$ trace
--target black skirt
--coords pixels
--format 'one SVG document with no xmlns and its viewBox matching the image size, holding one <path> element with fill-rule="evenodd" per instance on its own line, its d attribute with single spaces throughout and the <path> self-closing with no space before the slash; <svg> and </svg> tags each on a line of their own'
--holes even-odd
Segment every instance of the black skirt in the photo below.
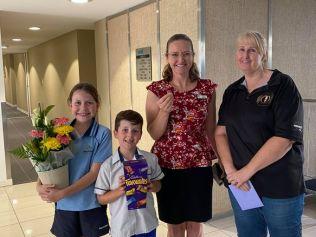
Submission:
<svg viewBox="0 0 316 237">
<path fill-rule="evenodd" d="M 196 167 L 198 168 L 180 169 L 171 169 L 161 168 L 165 176 L 161 181 L 162 186 L 161 190 L 157 193 L 158 209 L 159 217 L 161 221 L 171 224 L 179 224 L 187 221 L 202 222 L 208 221 L 212 216 L 212 185 L 213 183 L 211 167 Z"/>
</svg>

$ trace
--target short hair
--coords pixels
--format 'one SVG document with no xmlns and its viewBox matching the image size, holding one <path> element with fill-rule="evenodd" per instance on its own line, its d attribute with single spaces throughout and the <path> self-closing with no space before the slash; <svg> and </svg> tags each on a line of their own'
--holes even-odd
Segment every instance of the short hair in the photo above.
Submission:
<svg viewBox="0 0 316 237">
<path fill-rule="evenodd" d="M 173 34 L 175 35 L 171 36 L 167 42 L 165 54 L 167 57 L 169 46 L 170 44 L 175 41 L 182 40 L 189 42 L 190 45 L 194 56 L 194 52 L 192 40 L 186 35 L 184 34 Z M 200 78 L 199 73 L 199 71 L 195 62 L 193 62 L 192 66 L 189 71 L 189 76 L 192 82 L 193 81 L 197 80 Z M 166 64 L 163 70 L 162 75 L 163 79 L 170 81 L 172 80 L 173 76 L 172 70 L 170 64 Z"/>
<path fill-rule="evenodd" d="M 267 48 L 267 42 L 263 35 L 260 33 L 256 31 L 246 31 L 248 32 L 241 33 L 238 37 L 236 41 L 236 45 L 237 44 L 244 40 L 249 40 L 255 44 L 255 47 L 259 53 L 262 57 L 262 62 L 263 68 L 267 68 L 268 55 Z"/>
<path fill-rule="evenodd" d="M 143 119 L 141 115 L 137 112 L 132 110 L 125 110 L 118 113 L 115 119 L 115 131 L 117 131 L 119 126 L 120 126 L 120 122 L 123 120 L 127 120 L 128 121 L 134 125 L 140 125 L 141 129 L 143 125 Z"/>
<path fill-rule="evenodd" d="M 75 85 L 70 92 L 67 100 L 69 104 L 72 102 L 72 98 L 74 93 L 78 90 L 81 90 L 91 95 L 97 104 L 100 104 L 100 98 L 97 89 L 91 84 L 86 82 L 82 82 Z"/>
</svg>

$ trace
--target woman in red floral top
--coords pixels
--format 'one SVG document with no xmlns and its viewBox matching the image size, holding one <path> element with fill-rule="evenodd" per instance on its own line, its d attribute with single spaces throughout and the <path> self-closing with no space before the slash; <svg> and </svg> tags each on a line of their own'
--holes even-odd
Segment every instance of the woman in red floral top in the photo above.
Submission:
<svg viewBox="0 0 316 237">
<path fill-rule="evenodd" d="M 160 165 L 166 177 L 162 181 L 162 189 L 157 194 L 159 216 L 162 221 L 168 223 L 168 237 L 184 237 L 186 231 L 188 237 L 203 237 L 202 222 L 209 220 L 212 214 L 212 176 L 211 167 L 212 159 L 216 158 L 212 145 L 214 144 L 215 114 L 215 92 L 216 84 L 209 80 L 200 80 L 198 70 L 194 60 L 193 44 L 190 38 L 183 34 L 177 34 L 168 39 L 165 57 L 168 63 L 164 68 L 162 80 L 154 82 L 147 87 L 148 91 L 146 106 L 146 111 L 148 131 L 155 141 L 152 151 L 158 156 Z"/>
</svg>

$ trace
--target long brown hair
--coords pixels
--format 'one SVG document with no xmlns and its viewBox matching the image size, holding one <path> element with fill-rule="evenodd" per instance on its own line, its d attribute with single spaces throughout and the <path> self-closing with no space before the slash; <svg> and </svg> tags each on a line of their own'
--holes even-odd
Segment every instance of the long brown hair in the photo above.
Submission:
<svg viewBox="0 0 316 237">
<path fill-rule="evenodd" d="M 165 55 L 167 56 L 168 52 L 169 45 L 173 42 L 179 40 L 184 40 L 188 42 L 189 42 L 190 45 L 194 56 L 194 52 L 192 40 L 186 35 L 184 34 L 176 34 L 169 38 L 169 39 L 167 42 Z M 195 81 L 199 79 L 200 79 L 199 72 L 199 71 L 195 62 L 193 62 L 192 66 L 189 71 L 189 77 L 191 81 Z M 165 65 L 165 66 L 162 73 L 162 78 L 168 81 L 171 81 L 173 77 L 173 73 L 170 65 L 169 63 Z"/>
</svg>

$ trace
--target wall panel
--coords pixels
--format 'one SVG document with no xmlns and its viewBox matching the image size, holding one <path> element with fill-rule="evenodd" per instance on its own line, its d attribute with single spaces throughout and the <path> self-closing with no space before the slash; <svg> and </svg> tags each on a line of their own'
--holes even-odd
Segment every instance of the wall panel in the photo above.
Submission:
<svg viewBox="0 0 316 237">
<path fill-rule="evenodd" d="M 228 85 L 239 78 L 241 74 L 237 69 L 235 65 L 235 41 L 238 34 L 248 30 L 255 30 L 261 32 L 267 37 L 268 23 L 268 0 L 259 0 L 254 2 L 253 0 L 243 0 L 239 1 L 233 0 L 228 0 L 224 1 L 220 0 L 207 0 L 205 3 L 205 59 L 206 77 L 211 79 L 219 84 L 217 91 L 217 109 L 221 102 L 223 93 Z M 217 214 L 225 212 L 231 209 L 227 194 L 226 188 L 220 187 L 214 183 L 213 196 L 213 213 Z"/>
<path fill-rule="evenodd" d="M 182 33 L 186 34 L 190 37 L 193 42 L 193 46 L 196 53 L 195 60 L 197 62 L 199 55 L 199 41 L 198 36 L 199 32 L 199 28 L 198 13 L 199 15 L 198 6 L 198 0 L 161 0 L 160 3 L 160 32 L 161 50 L 162 56 L 165 52 L 166 48 L 166 44 L 169 38 L 174 34 L 178 33 Z M 162 71 L 166 63 L 165 58 L 163 55 L 161 58 L 161 69 Z"/>
<path fill-rule="evenodd" d="M 154 3 L 146 6 L 133 11 L 130 14 L 130 33 L 131 51 L 132 93 L 132 97 L 133 109 L 138 112 L 143 116 L 144 120 L 143 131 L 143 135 L 139 145 L 141 148 L 150 151 L 153 141 L 147 131 L 147 127 L 145 109 L 145 104 L 147 92 L 146 88 L 152 81 L 137 81 L 136 74 L 136 48 L 151 47 L 152 59 L 152 76 L 153 82 L 160 79 L 157 75 L 159 66 L 158 57 L 157 28 L 157 23 L 156 4 Z"/>
<path fill-rule="evenodd" d="M 273 49 L 273 67 L 278 69 L 292 77 L 300 91 L 303 99 L 313 99 L 315 102 L 308 102 L 304 103 L 304 141 L 305 145 L 304 154 L 305 156 L 304 175 L 316 177 L 316 168 L 315 155 L 316 151 L 315 130 L 316 132 L 315 124 L 316 118 L 315 114 L 316 102 L 316 34 L 315 26 L 316 22 L 316 1 L 312 0 L 301 0 L 297 1 L 283 0 L 272 0 L 272 7 L 273 39 L 272 43 Z"/>
<path fill-rule="evenodd" d="M 98 114 L 99 122 L 104 125 L 110 128 L 110 101 L 108 65 L 108 55 L 107 40 L 106 23 L 106 19 L 98 21 L 95 25 L 95 46 L 96 64 L 97 86 L 98 91 L 101 98 L 101 105 Z"/>
<path fill-rule="evenodd" d="M 111 124 L 113 130 L 114 125 L 115 115 L 122 110 L 130 109 L 132 107 L 131 100 L 131 87 L 130 76 L 129 53 L 128 24 L 128 15 L 124 14 L 109 20 L 107 23 L 108 31 L 109 58 L 110 64 L 109 68 L 110 82 L 111 113 Z M 117 143 L 116 139 L 113 139 L 114 147 L 117 147 Z"/>
<path fill-rule="evenodd" d="M 26 80 L 25 61 L 25 55 L 23 54 L 14 54 L 13 57 L 14 66 L 14 70 L 16 74 L 15 86 L 16 90 L 16 103 L 18 108 L 23 111 L 27 113 L 28 109 L 27 110 L 27 105 L 26 86 Z"/>
<path fill-rule="evenodd" d="M 273 35 L 272 46 L 273 52 L 272 56 L 273 67 L 278 69 L 289 75 L 293 78 L 301 93 L 303 98 L 311 98 L 316 99 L 316 30 L 315 26 L 316 22 L 316 0 L 300 0 L 296 1 L 286 0 L 272 0 L 272 15 Z"/>
<path fill-rule="evenodd" d="M 54 103 L 55 107 L 50 114 L 51 117 L 62 116 L 60 115 L 71 117 L 67 102 L 68 95 L 72 87 L 79 82 L 78 48 L 77 43 L 77 32 L 74 31 L 32 48 L 28 51 L 29 63 L 30 88 L 31 94 L 31 108 L 33 109 L 38 106 L 38 102 L 46 106 Z"/>
</svg>

